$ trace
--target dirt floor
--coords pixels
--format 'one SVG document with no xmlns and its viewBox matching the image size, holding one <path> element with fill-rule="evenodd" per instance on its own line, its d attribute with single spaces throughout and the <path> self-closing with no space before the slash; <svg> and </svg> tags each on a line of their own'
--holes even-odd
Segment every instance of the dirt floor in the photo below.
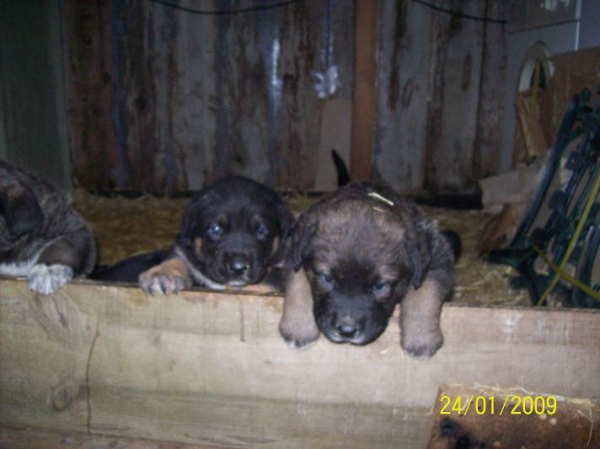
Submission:
<svg viewBox="0 0 600 449">
<path fill-rule="evenodd" d="M 120 197 L 110 198 L 92 195 L 78 190 L 73 197 L 73 205 L 90 224 L 96 237 L 99 250 L 99 264 L 111 264 L 130 256 L 149 251 L 168 248 L 174 240 L 180 226 L 181 216 L 190 198 L 159 198 L 145 195 L 135 199 L 128 199 Z M 513 270 L 508 267 L 491 265 L 478 256 L 477 237 L 485 221 L 483 212 L 475 210 L 454 210 L 443 208 L 420 207 L 426 214 L 437 219 L 441 228 L 449 228 L 459 232 L 463 241 L 463 253 L 456 266 L 456 285 L 453 301 L 470 304 L 505 305 L 530 305 L 528 293 L 524 290 L 512 290 L 508 282 Z M 296 215 L 310 206 L 314 200 L 312 197 L 295 195 L 285 197 L 291 209 Z"/>
</svg>

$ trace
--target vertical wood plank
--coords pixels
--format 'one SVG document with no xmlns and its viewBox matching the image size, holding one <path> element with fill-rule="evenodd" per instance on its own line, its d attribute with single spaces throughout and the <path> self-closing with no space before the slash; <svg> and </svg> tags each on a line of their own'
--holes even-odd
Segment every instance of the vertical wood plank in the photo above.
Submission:
<svg viewBox="0 0 600 449">
<path fill-rule="evenodd" d="M 431 30 L 433 37 L 432 62 L 431 71 L 432 81 L 427 124 L 426 159 L 424 182 L 425 189 L 430 192 L 455 192 L 468 191 L 477 185 L 473 175 L 474 164 L 473 159 L 478 113 L 480 79 L 482 72 L 481 66 L 482 46 L 482 23 L 469 17 L 483 17 L 485 6 L 483 2 L 464 2 L 457 6 L 453 14 L 437 11 L 432 16 Z"/>
<path fill-rule="evenodd" d="M 355 5 L 355 65 L 352 122 L 352 144 L 350 162 L 351 177 L 357 180 L 368 181 L 372 180 L 373 158 L 373 148 L 376 119 L 376 60 L 379 0 L 356 0 Z"/>
<path fill-rule="evenodd" d="M 112 188 L 115 184 L 111 169 L 116 163 L 116 134 L 110 112 L 113 83 L 113 61 L 110 34 L 110 17 L 112 5 L 107 3 L 78 2 L 68 0 L 64 2 L 66 53 L 68 61 L 66 68 L 68 109 L 67 113 L 71 154 L 73 166 L 73 175 L 78 185 L 93 190 Z"/>
<path fill-rule="evenodd" d="M 427 137 L 428 101 L 431 89 L 430 71 L 431 67 L 431 50 L 433 46 L 433 38 L 430 32 L 433 11 L 409 0 L 399 0 L 395 2 L 387 2 L 380 15 L 377 69 L 378 90 L 376 137 L 374 146 L 373 171 L 373 182 L 388 184 L 403 194 L 421 190 L 423 186 L 425 163 L 425 151 Z"/>
<path fill-rule="evenodd" d="M 497 175 L 500 165 L 501 129 L 500 125 L 502 116 L 508 112 L 504 108 L 501 100 L 504 96 L 505 87 L 507 54 L 506 47 L 506 35 L 504 27 L 494 23 L 483 23 L 481 39 L 481 73 L 479 81 L 479 92 L 476 133 L 472 159 L 473 163 L 473 178 L 477 180 Z M 504 2 L 497 2 L 486 0 L 484 12 L 486 18 L 506 18 L 508 5 Z"/>
</svg>

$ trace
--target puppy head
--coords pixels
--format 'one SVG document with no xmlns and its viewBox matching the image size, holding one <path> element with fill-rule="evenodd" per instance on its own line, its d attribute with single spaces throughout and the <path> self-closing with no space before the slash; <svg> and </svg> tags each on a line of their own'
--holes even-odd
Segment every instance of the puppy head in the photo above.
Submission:
<svg viewBox="0 0 600 449">
<path fill-rule="evenodd" d="M 332 342 L 362 345 L 372 342 L 383 333 L 396 305 L 404 296 L 411 285 L 417 286 L 422 283 L 428 267 L 428 258 L 422 256 L 421 244 L 415 240 L 414 231 L 395 205 L 389 205 L 363 197 L 355 197 L 343 189 L 301 216 L 294 237 L 294 260 L 297 268 L 303 265 L 310 283 L 314 302 L 313 310 L 318 327 Z"/>
<path fill-rule="evenodd" d="M 42 225 L 44 216 L 41 209 L 34 195 L 24 186 L 3 180 L 0 184 L 0 252 L 6 252 L 17 249 L 21 241 L 28 235 L 32 233 Z"/>
<path fill-rule="evenodd" d="M 291 214 L 275 192 L 263 185 L 239 176 L 230 176 L 199 192 L 190 203 L 184 213 L 181 233 L 177 240 L 177 245 L 185 251 L 190 261 L 197 269 L 217 283 L 239 287 L 260 282 L 265 276 L 268 268 L 282 262 L 284 247 L 294 221 Z"/>
</svg>

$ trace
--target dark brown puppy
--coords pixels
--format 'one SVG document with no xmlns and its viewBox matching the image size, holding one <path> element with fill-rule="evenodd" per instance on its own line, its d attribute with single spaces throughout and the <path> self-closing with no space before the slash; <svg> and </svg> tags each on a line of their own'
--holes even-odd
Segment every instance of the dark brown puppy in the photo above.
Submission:
<svg viewBox="0 0 600 449">
<path fill-rule="evenodd" d="M 418 358 L 429 358 L 443 345 L 443 338 L 439 323 L 441 309 L 453 286 L 453 266 L 455 257 L 449 241 L 438 230 L 435 222 L 427 218 L 409 201 L 389 189 L 379 189 L 367 184 L 353 183 L 341 189 L 317 203 L 300 217 L 293 238 L 293 259 L 296 272 L 292 277 L 286 292 L 284 312 L 280 325 L 280 332 L 290 346 L 300 348 L 307 347 L 317 339 L 320 331 L 333 342 L 364 345 L 373 341 L 383 333 L 397 304 L 401 303 L 401 345 L 411 355 Z"/>
<path fill-rule="evenodd" d="M 229 286 L 237 288 L 264 281 L 278 287 L 283 266 L 284 247 L 289 237 L 294 221 L 293 217 L 278 195 L 266 186 L 241 176 L 229 176 L 197 193 L 185 210 L 180 234 L 164 262 L 146 271 L 139 276 L 140 287 L 150 293 L 160 292 L 171 293 L 192 286 L 202 286 L 214 289 L 223 289 Z"/>
<path fill-rule="evenodd" d="M 13 277 L 26 276 L 31 290 L 44 294 L 51 294 L 73 278 L 85 276 L 92 270 L 95 260 L 95 247 L 91 232 L 86 224 L 77 212 L 73 210 L 65 196 L 57 192 L 47 183 L 38 177 L 0 161 L 0 274 Z"/>
</svg>

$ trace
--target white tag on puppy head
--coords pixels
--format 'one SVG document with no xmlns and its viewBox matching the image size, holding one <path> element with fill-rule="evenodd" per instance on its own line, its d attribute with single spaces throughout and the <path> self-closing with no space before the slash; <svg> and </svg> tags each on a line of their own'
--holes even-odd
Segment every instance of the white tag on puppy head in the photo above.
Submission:
<svg viewBox="0 0 600 449">
<path fill-rule="evenodd" d="M 390 206 L 394 206 L 394 202 L 386 198 L 375 192 L 370 192 L 369 191 L 368 196 L 377 200 L 385 203 L 389 205 Z"/>
</svg>

